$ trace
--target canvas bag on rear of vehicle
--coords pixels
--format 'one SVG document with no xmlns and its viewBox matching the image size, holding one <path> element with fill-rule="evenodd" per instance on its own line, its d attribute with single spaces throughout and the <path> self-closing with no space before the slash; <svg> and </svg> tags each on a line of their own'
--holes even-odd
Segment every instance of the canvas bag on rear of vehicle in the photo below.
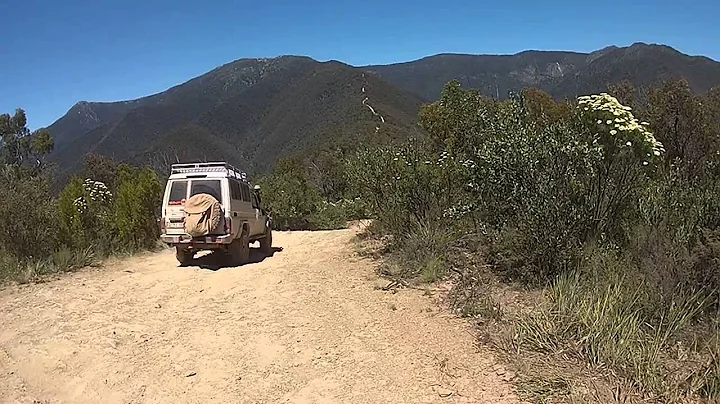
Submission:
<svg viewBox="0 0 720 404">
<path fill-rule="evenodd" d="M 224 226 L 222 226 L 222 208 L 220 203 L 217 199 L 210 195 L 201 193 L 193 196 L 186 201 L 185 206 L 185 223 L 184 228 L 185 232 L 193 237 L 197 237 L 215 234 L 222 234 Z"/>
</svg>

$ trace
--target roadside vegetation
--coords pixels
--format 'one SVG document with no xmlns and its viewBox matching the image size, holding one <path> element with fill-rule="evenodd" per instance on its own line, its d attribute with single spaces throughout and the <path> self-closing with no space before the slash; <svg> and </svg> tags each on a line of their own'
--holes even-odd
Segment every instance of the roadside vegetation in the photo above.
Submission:
<svg viewBox="0 0 720 404">
<path fill-rule="evenodd" d="M 476 318 L 492 344 L 517 366 L 520 391 L 534 401 L 564 398 L 601 401 L 647 399 L 665 402 L 691 397 L 720 400 L 720 91 L 715 90 L 704 96 L 694 96 L 685 81 L 669 81 L 647 90 L 645 100 L 636 100 L 637 91 L 625 83 L 605 93 L 558 103 L 542 92 L 529 89 L 504 101 L 492 100 L 449 82 L 440 100 L 421 109 L 420 121 L 430 137 L 402 145 L 362 150 L 347 164 L 351 187 L 363 197 L 378 235 L 389 236 L 388 275 L 428 281 L 451 277 L 456 282 L 451 301 L 460 314 Z M 604 379 L 603 387 L 588 386 L 588 377 L 574 379 L 568 367 L 583 372 L 588 366 Z"/>
<path fill-rule="evenodd" d="M 44 161 L 55 145 L 50 134 L 43 130 L 33 133 L 28 130 L 24 110 L 17 110 L 13 115 L 6 114 L 0 115 L 0 224 L 0 283 L 12 280 L 24 283 L 39 280 L 44 275 L 68 271 L 94 265 L 107 256 L 134 252 L 157 247 L 159 229 L 156 221 L 163 184 L 155 172 L 117 163 L 104 157 L 86 156 L 83 174 L 73 178 L 58 195 L 53 190 L 53 167 Z"/>
<path fill-rule="evenodd" d="M 453 281 L 449 304 L 460 314 L 476 320 L 482 337 L 516 368 L 519 392 L 530 401 L 677 402 L 690 398 L 718 401 L 720 396 L 720 88 L 698 97 L 684 81 L 668 81 L 647 89 L 636 89 L 624 82 L 604 92 L 558 103 L 541 91 L 530 88 L 501 102 L 461 88 L 458 82 L 448 83 L 439 101 L 422 107 L 418 120 L 428 136 L 404 142 L 356 148 L 326 159 L 318 170 L 318 159 L 308 158 L 281 165 L 264 181 L 268 199 L 287 227 L 338 228 L 349 218 L 373 218 L 369 236 L 375 246 L 380 239 L 384 276 L 411 282 Z M 313 169 L 322 176 L 313 179 Z"/>
<path fill-rule="evenodd" d="M 350 149 L 336 145 L 326 149 L 317 150 L 305 157 L 287 157 L 280 160 L 272 172 L 259 178 L 257 182 L 261 187 L 261 193 L 264 206 L 272 213 L 273 227 L 278 230 L 328 230 L 344 228 L 349 220 L 363 219 L 366 214 L 365 207 L 357 192 L 350 188 L 344 163 L 350 154 Z"/>
</svg>

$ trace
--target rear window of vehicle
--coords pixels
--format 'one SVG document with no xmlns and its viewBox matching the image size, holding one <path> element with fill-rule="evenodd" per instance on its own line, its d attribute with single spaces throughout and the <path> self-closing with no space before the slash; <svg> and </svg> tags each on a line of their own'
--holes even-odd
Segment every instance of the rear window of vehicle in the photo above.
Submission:
<svg viewBox="0 0 720 404">
<path fill-rule="evenodd" d="M 221 196 L 221 184 L 220 180 L 192 180 L 191 184 L 191 191 L 190 196 L 202 193 L 208 194 L 212 196 L 219 201 L 222 201 Z"/>
<path fill-rule="evenodd" d="M 187 192 L 187 181 L 175 181 L 171 183 L 171 188 L 169 198 L 169 204 L 180 204 L 186 198 Z"/>
</svg>

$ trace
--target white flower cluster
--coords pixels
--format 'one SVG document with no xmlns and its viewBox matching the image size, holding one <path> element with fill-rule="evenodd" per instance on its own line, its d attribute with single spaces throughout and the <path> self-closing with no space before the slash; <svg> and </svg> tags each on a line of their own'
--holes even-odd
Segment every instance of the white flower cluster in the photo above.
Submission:
<svg viewBox="0 0 720 404">
<path fill-rule="evenodd" d="M 435 165 L 443 167 L 453 160 L 446 151 L 443 151 L 437 161 L 417 158 L 420 157 L 411 150 L 402 149 L 398 150 L 394 150 L 387 148 L 389 149 L 381 149 L 381 157 L 377 159 L 388 161 L 386 160 L 391 160 L 391 166 L 397 169 L 403 166 L 419 168 L 423 166 L 430 166 Z M 475 164 L 471 159 L 464 162 L 466 167 L 475 166 Z M 393 175 L 393 180 L 400 180 L 401 178 L 397 172 L 398 175 Z"/>
<path fill-rule="evenodd" d="M 99 181 L 94 181 L 90 179 L 85 179 L 83 186 L 86 192 L 88 193 L 91 200 L 94 201 L 106 203 L 112 199 L 112 194 L 104 183 Z"/>
<path fill-rule="evenodd" d="M 616 98 L 606 93 L 602 93 L 598 95 L 584 96 L 578 98 L 579 108 L 589 114 L 594 123 L 598 125 L 600 130 L 609 134 L 625 146 L 632 147 L 634 142 L 640 142 L 647 146 L 655 156 L 660 156 L 664 151 L 663 146 L 646 127 L 650 124 L 646 122 L 639 122 L 633 115 L 630 107 L 622 105 Z"/>
<path fill-rule="evenodd" d="M 412 166 L 412 159 L 408 159 L 405 155 L 403 150 L 402 152 L 396 152 L 393 161 L 401 161 L 405 162 L 405 165 L 409 167 Z M 417 163 L 417 160 L 414 161 Z"/>
<path fill-rule="evenodd" d="M 86 201 L 84 197 L 80 196 L 73 201 L 73 204 L 78 212 L 83 215 L 87 210 L 88 206 Z"/>
<path fill-rule="evenodd" d="M 112 195 L 105 184 L 101 182 L 88 179 L 83 181 L 83 190 L 84 195 L 77 197 L 73 202 L 75 209 L 81 214 L 88 212 L 88 203 L 97 203 L 106 204 L 110 202 L 112 198 Z"/>
<path fill-rule="evenodd" d="M 445 217 L 453 219 L 457 219 L 462 217 L 472 212 L 475 208 L 475 206 L 471 204 L 467 205 L 453 206 L 447 209 L 443 212 L 443 217 Z"/>
<path fill-rule="evenodd" d="M 449 157 L 449 155 L 447 151 L 443 151 L 441 154 L 440 158 L 438 159 L 437 164 L 441 166 L 444 165 L 447 161 Z"/>
</svg>

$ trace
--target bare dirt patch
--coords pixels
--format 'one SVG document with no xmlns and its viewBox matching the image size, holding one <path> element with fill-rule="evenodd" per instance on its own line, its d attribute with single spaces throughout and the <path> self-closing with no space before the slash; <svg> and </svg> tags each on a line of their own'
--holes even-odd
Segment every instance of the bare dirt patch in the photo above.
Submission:
<svg viewBox="0 0 720 404">
<path fill-rule="evenodd" d="M 376 278 L 372 263 L 355 255 L 351 242 L 356 230 L 319 232 L 277 232 L 274 244 L 284 249 L 272 256 L 241 267 L 218 269 L 206 266 L 179 267 L 171 250 L 111 263 L 99 270 L 81 271 L 44 284 L 5 288 L 0 295 L 0 403 L 183 403 L 187 402 L 318 403 L 505 403 L 518 402 L 511 385 L 498 374 L 493 356 L 484 348 L 478 346 L 468 324 L 443 310 L 416 289 L 390 293 L 375 289 Z"/>
</svg>

